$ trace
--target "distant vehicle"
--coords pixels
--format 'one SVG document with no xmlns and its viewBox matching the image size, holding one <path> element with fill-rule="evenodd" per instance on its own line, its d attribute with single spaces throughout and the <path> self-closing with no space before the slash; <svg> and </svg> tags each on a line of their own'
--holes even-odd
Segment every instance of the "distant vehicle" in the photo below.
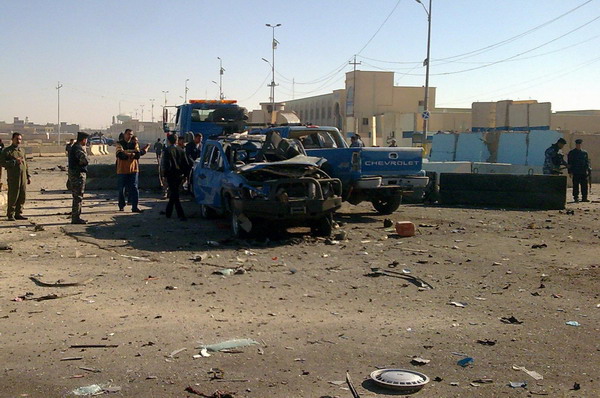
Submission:
<svg viewBox="0 0 600 398">
<path fill-rule="evenodd" d="M 341 183 L 339 179 L 331 177 L 318 167 L 323 160 L 319 158 L 307 156 L 298 141 L 289 139 L 282 139 L 277 132 L 266 135 L 250 136 L 243 134 L 234 134 L 227 137 L 206 140 L 200 157 L 195 163 L 192 174 L 192 186 L 196 202 L 201 205 L 202 217 L 209 218 L 219 214 L 230 216 L 232 234 L 237 237 L 249 236 L 254 233 L 261 227 L 276 230 L 290 226 L 299 225 L 310 226 L 313 234 L 323 236 L 330 236 L 332 229 L 332 214 L 341 207 Z"/>
<path fill-rule="evenodd" d="M 282 126 L 253 131 L 253 134 L 268 134 L 275 131 L 285 138 L 297 139 L 301 141 L 308 155 L 322 157 L 327 160 L 322 167 L 330 176 L 341 180 L 343 187 L 343 200 L 355 205 L 365 201 L 371 202 L 375 210 L 382 214 L 391 214 L 401 205 L 403 195 L 417 189 L 422 189 L 428 184 L 428 178 L 422 168 L 422 148 L 390 147 L 372 147 L 350 148 L 337 128 L 333 127 L 315 126 Z"/>
<path fill-rule="evenodd" d="M 204 140 L 213 137 L 243 132 L 246 126 L 246 122 L 248 118 L 246 108 L 240 107 L 235 100 L 190 100 L 189 103 L 178 105 L 175 117 L 175 124 L 174 129 L 170 129 L 168 125 L 164 125 L 164 131 L 168 133 L 172 132 L 185 137 L 187 142 L 192 141 L 194 133 L 202 133 Z M 165 108 L 164 120 L 168 120 L 168 110 Z"/>
</svg>

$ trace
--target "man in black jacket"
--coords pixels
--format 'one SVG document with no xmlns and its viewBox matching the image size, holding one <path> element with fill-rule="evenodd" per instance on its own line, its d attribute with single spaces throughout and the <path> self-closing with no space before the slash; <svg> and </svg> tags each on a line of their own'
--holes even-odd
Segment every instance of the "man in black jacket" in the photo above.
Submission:
<svg viewBox="0 0 600 398">
<path fill-rule="evenodd" d="M 86 145 L 89 134 L 82 132 L 78 132 L 77 137 L 77 141 L 69 147 L 68 158 L 68 176 L 67 187 L 71 190 L 73 198 L 72 203 L 71 224 L 86 224 L 87 222 L 80 218 L 88 164 L 89 160 L 86 153 Z"/>
<path fill-rule="evenodd" d="M 167 218 L 171 217 L 174 206 L 180 220 L 185 221 L 186 219 L 179 197 L 179 190 L 185 176 L 187 176 L 191 167 L 191 163 L 184 151 L 180 146 L 176 145 L 177 139 L 176 135 L 172 134 L 167 137 L 168 142 L 168 146 L 163 153 L 163 157 L 160 163 L 164 177 L 166 177 L 169 191 L 169 201 L 167 205 L 165 213 Z"/>
<path fill-rule="evenodd" d="M 578 203 L 579 192 L 581 186 L 582 202 L 588 202 L 588 180 L 591 170 L 588 154 L 586 151 L 581 149 L 583 140 L 581 139 L 575 139 L 576 148 L 571 150 L 568 154 L 568 166 L 569 174 L 572 178 L 573 186 L 573 193 L 574 201 Z"/>
</svg>

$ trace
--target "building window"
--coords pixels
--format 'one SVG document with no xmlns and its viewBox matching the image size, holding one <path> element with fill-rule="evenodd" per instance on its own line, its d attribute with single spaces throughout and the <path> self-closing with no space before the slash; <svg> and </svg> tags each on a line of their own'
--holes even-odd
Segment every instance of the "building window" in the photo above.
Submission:
<svg viewBox="0 0 600 398">
<path fill-rule="evenodd" d="M 369 119 L 367 118 L 362 118 L 362 125 L 369 125 Z"/>
<path fill-rule="evenodd" d="M 327 108 L 327 117 L 330 118 L 332 117 L 332 108 L 331 106 Z"/>
</svg>

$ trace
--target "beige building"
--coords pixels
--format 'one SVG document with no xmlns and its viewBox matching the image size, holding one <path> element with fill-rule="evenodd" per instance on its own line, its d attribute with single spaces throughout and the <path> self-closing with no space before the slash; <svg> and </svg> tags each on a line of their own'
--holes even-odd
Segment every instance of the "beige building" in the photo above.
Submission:
<svg viewBox="0 0 600 398">
<path fill-rule="evenodd" d="M 346 73 L 345 88 L 321 95 L 277 103 L 278 110 L 295 113 L 302 123 L 335 126 L 347 136 L 358 132 L 367 146 L 387 146 L 391 138 L 395 138 L 398 145 L 412 146 L 416 132 L 422 132 L 423 128 L 422 116 L 424 91 L 424 87 L 398 86 L 394 85 L 394 73 L 382 71 L 358 71 Z M 432 134 L 438 131 L 454 131 L 459 132 L 478 131 L 548 129 L 587 133 L 600 132 L 600 110 L 558 112 L 552 113 L 550 102 L 539 103 L 535 100 L 521 101 L 474 102 L 471 108 L 439 108 L 435 107 L 436 97 L 436 87 L 429 87 L 429 107 L 430 115 L 428 133 Z"/>
</svg>

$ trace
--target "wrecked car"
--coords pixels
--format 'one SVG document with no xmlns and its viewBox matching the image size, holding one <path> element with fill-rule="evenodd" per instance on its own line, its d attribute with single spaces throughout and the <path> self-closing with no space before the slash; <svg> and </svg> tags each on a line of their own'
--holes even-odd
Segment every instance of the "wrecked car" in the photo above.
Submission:
<svg viewBox="0 0 600 398">
<path fill-rule="evenodd" d="M 196 202 L 201 205 L 201 214 L 205 219 L 220 215 L 230 216 L 232 234 L 237 237 L 249 236 L 261 228 L 268 228 L 272 231 L 293 226 L 310 226 L 312 234 L 323 236 L 329 236 L 332 230 L 332 214 L 342 206 L 340 179 L 332 178 L 319 167 L 324 160 L 320 158 L 306 156 L 303 147 L 297 140 L 281 138 L 277 131 L 263 136 L 240 134 L 208 140 L 204 143 L 200 158 L 196 161 L 192 174 L 192 187 Z"/>
</svg>

